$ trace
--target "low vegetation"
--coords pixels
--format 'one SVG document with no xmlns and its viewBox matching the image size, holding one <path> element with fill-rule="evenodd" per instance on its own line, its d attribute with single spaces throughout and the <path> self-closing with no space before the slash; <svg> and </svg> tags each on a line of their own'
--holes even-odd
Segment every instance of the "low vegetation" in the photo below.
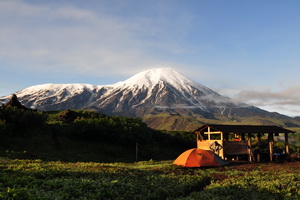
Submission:
<svg viewBox="0 0 300 200">
<path fill-rule="evenodd" d="M 1 107 L 0 112 L 0 199 L 52 199 L 180 199 L 184 200 L 201 199 L 300 199 L 300 162 L 273 163 L 232 165 L 224 167 L 187 169 L 173 165 L 172 161 L 182 152 L 195 146 L 194 138 L 185 132 L 173 131 L 157 131 L 149 128 L 138 118 L 112 117 L 93 112 L 72 110 L 52 112 L 41 112 Z M 276 141 L 275 146 L 280 147 L 281 143 Z M 139 160 L 149 160 L 147 161 L 135 162 Z M 291 149 L 296 152 L 297 147 Z"/>
<path fill-rule="evenodd" d="M 186 200 L 191 199 L 300 199 L 300 176 L 299 172 L 300 162 L 257 164 L 248 164 L 215 168 L 205 168 L 187 169 L 172 165 L 172 161 L 164 161 L 158 162 L 152 161 L 132 163 L 110 163 L 80 162 L 65 162 L 0 158 L 0 198 L 3 199 L 182 199 Z"/>
</svg>

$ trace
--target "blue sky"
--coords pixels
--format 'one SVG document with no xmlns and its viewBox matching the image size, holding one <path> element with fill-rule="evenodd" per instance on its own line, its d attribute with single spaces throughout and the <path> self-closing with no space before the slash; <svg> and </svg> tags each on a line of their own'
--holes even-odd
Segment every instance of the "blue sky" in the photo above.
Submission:
<svg viewBox="0 0 300 200">
<path fill-rule="evenodd" d="M 50 1 L 42 0 L 0 0 L 0 96 L 4 96 L 33 85 L 48 83 L 85 83 L 101 85 L 113 83 L 124 80 L 141 71 L 156 67 L 171 67 L 188 77 L 222 94 L 265 109 L 293 116 L 300 115 L 300 53 L 300 1 L 294 0 L 283 1 L 279 0 L 188 0 L 125 0 L 54 0 Z"/>
</svg>

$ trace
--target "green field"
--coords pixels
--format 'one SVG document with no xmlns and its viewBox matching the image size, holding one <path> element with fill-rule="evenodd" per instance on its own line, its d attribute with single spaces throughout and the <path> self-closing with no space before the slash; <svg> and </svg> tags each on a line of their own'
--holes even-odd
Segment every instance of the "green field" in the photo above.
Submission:
<svg viewBox="0 0 300 200">
<path fill-rule="evenodd" d="M 0 112 L 0 199 L 39 199 L 43 200 L 64 199 L 183 199 L 221 199 L 235 200 L 250 199 L 300 199 L 300 162 L 295 162 L 252 164 L 241 163 L 218 168 L 194 169 L 181 168 L 172 164 L 173 160 L 184 151 L 196 147 L 194 135 L 183 131 L 159 131 L 151 129 L 139 119 L 103 115 L 98 113 L 87 111 L 75 111 L 37 112 L 1 107 Z M 291 146 L 291 152 L 299 151 L 299 129 L 295 129 L 296 133 L 290 142 L 297 146 Z M 283 143 L 275 142 L 275 147 L 281 147 Z M 267 143 L 262 140 L 262 145 Z"/>
<path fill-rule="evenodd" d="M 210 199 L 300 199 L 300 176 L 299 172 L 300 166 L 300 162 L 274 163 L 233 165 L 224 167 L 200 169 L 202 168 L 191 169 L 183 168 L 172 165 L 172 161 L 162 161 L 158 162 L 152 161 L 132 163 L 108 163 L 86 162 L 67 162 L 15 159 L 2 158 L 0 160 L 0 199 L 7 199 L 98 199 Z"/>
</svg>

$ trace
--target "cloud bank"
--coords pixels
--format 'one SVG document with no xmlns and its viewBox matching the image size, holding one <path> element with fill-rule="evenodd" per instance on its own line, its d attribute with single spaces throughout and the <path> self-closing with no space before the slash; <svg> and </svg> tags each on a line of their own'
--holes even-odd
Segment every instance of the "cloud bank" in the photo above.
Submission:
<svg viewBox="0 0 300 200">
<path fill-rule="evenodd" d="M 91 74 L 110 74 L 115 73 L 131 74 L 143 68 L 159 64 L 162 65 L 177 65 L 170 61 L 162 60 L 148 54 L 149 50 L 161 49 L 172 54 L 180 53 L 184 50 L 179 47 L 174 38 L 179 35 L 169 34 L 168 30 L 160 28 L 170 23 L 170 21 L 159 21 L 158 18 L 151 18 L 146 16 L 132 17 L 128 20 L 121 17 L 109 14 L 100 9 L 96 10 L 80 8 L 70 4 L 36 4 L 34 5 L 24 1 L 18 0 L 12 0 L 10 1 L 0 1 L 0 18 L 1 22 L 0 31 L 0 56 L 1 60 L 19 67 L 30 70 L 48 71 L 55 73 L 72 71 L 73 72 Z M 179 12 L 178 19 L 184 17 Z M 180 33 L 185 32 L 181 30 Z M 158 39 L 154 41 L 153 38 Z"/>
<path fill-rule="evenodd" d="M 267 110 L 274 111 L 284 114 L 292 116 L 300 116 L 300 86 L 294 86 L 292 87 L 286 88 L 279 91 L 263 90 L 245 90 L 234 95 L 233 98 L 234 98 L 242 102 L 248 103 L 250 104 Z"/>
</svg>

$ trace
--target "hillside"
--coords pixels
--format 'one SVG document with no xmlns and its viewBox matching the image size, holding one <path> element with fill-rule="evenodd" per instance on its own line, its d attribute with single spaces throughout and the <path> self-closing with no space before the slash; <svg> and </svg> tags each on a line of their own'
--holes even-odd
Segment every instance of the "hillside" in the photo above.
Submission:
<svg viewBox="0 0 300 200">
<path fill-rule="evenodd" d="M 1 106 L 0 111 L 0 157 L 35 159 L 72 161 L 73 162 L 81 161 L 114 162 L 132 162 L 138 160 L 148 160 L 153 159 L 157 160 L 172 159 L 176 158 L 181 152 L 195 146 L 194 142 L 179 136 L 164 133 L 148 128 L 139 118 L 117 117 L 112 117 L 94 112 L 86 111 L 78 111 L 72 110 L 49 112 L 39 112 L 28 110 L 19 109 L 15 107 L 9 107 Z M 138 148 L 138 155 L 136 155 L 136 148 Z"/>
<path fill-rule="evenodd" d="M 187 115 L 163 113 L 157 114 L 151 114 L 147 115 L 142 118 L 145 123 L 150 127 L 154 129 L 161 130 L 177 130 L 192 131 L 198 128 L 204 124 L 230 124 L 235 125 L 233 124 L 240 125 L 275 125 L 285 127 L 294 128 L 298 128 L 300 125 L 299 121 L 289 117 L 282 117 L 262 116 L 240 117 L 239 116 L 231 117 L 221 115 L 217 115 L 211 118 L 206 118 L 200 115 L 195 115 L 197 114 L 191 116 Z"/>
</svg>

